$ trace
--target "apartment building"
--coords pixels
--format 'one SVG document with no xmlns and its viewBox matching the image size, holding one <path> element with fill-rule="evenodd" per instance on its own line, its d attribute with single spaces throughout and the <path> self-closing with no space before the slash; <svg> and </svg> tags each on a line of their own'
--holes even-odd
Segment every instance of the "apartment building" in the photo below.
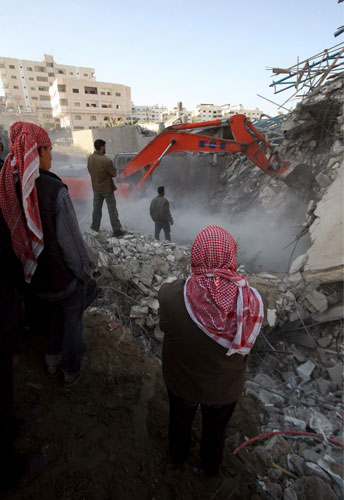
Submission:
<svg viewBox="0 0 344 500">
<path fill-rule="evenodd" d="M 74 79 L 63 76 L 55 79 L 50 88 L 50 96 L 52 108 L 52 114 L 54 119 L 58 119 L 60 124 L 63 128 L 69 127 L 73 130 L 79 130 L 103 127 L 108 123 L 124 122 L 131 113 L 131 88 L 125 85 L 94 81 L 90 81 L 82 78 L 78 79 Z"/>
<path fill-rule="evenodd" d="M 237 105 L 223 104 L 225 105 L 203 104 L 199 104 L 193 112 L 192 121 L 203 121 L 212 120 L 220 118 L 229 118 L 236 114 L 242 114 L 246 115 L 248 119 L 252 121 L 260 118 L 263 113 L 264 112 L 257 108 L 253 109 L 254 110 L 245 108 L 242 104 Z"/>
<path fill-rule="evenodd" d="M 53 117 L 50 99 L 49 88 L 53 83 L 56 78 L 62 76 L 67 79 L 80 79 L 87 80 L 91 82 L 95 81 L 95 72 L 94 68 L 81 67 L 59 64 L 55 62 L 53 56 L 44 54 L 42 61 L 38 61 L 24 60 L 4 57 L 0 57 L 0 79 L 5 95 L 7 109 L 16 113 L 32 113 L 33 118 L 43 125 L 54 125 L 60 121 Z"/>
<path fill-rule="evenodd" d="M 131 116 L 132 119 L 138 119 L 139 122 L 154 122 L 156 123 L 163 122 L 167 119 L 168 113 L 168 109 L 163 106 L 159 106 L 156 104 L 153 106 L 147 106 L 139 105 L 141 106 L 136 106 L 132 103 Z"/>
</svg>

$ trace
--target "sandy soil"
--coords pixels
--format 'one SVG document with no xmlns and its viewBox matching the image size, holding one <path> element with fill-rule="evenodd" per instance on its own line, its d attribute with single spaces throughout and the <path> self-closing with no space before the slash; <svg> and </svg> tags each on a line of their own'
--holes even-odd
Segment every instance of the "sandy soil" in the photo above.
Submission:
<svg viewBox="0 0 344 500">
<path fill-rule="evenodd" d="M 198 447 L 200 432 L 200 415 L 196 417 L 191 455 L 186 465 L 181 469 L 177 469 L 169 462 L 167 450 L 167 430 L 168 408 L 167 395 L 163 384 L 159 362 L 150 358 L 126 328 L 121 326 L 116 330 L 110 332 L 107 326 L 110 318 L 100 312 L 90 312 L 85 315 L 85 336 L 87 340 L 89 360 L 82 379 L 71 390 L 65 390 L 59 379 L 51 380 L 46 377 L 43 366 L 44 338 L 35 338 L 30 348 L 15 355 L 15 409 L 19 412 L 33 410 L 38 419 L 25 431 L 21 432 L 15 444 L 17 452 L 24 453 L 46 452 L 48 460 L 47 468 L 29 485 L 6 496 L 6 500 L 91 500 L 166 499 L 195 500 L 208 499 L 257 500 L 261 497 L 257 490 L 255 477 L 240 460 L 231 453 L 235 446 L 247 436 L 258 434 L 261 410 L 255 401 L 243 396 L 233 416 L 228 432 L 223 469 L 219 476 L 212 478 L 198 477 L 192 471 L 192 467 L 198 464 Z"/>
</svg>

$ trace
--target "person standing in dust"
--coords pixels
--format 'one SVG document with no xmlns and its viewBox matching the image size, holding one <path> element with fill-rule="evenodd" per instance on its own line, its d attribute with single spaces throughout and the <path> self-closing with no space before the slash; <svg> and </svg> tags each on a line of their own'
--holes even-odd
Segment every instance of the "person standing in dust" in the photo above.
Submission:
<svg viewBox="0 0 344 500">
<path fill-rule="evenodd" d="M 105 156 L 106 150 L 106 142 L 98 138 L 94 143 L 95 151 L 88 159 L 88 168 L 91 178 L 92 186 L 94 194 L 93 205 L 93 209 L 91 229 L 97 232 L 99 232 L 102 215 L 102 208 L 104 200 L 106 201 L 114 237 L 122 237 L 126 232 L 123 230 L 119 219 L 114 192 L 117 188 L 114 184 L 113 179 L 117 174 L 116 170 L 110 158 Z"/>
<path fill-rule="evenodd" d="M 159 186 L 157 190 L 158 196 L 154 198 L 151 202 L 150 207 L 150 214 L 155 224 L 155 239 L 159 240 L 159 236 L 162 229 L 164 230 L 165 238 L 166 240 L 171 241 L 171 232 L 170 225 L 173 225 L 173 219 L 170 212 L 169 204 L 168 200 L 164 197 L 165 191 L 164 186 Z"/>
</svg>

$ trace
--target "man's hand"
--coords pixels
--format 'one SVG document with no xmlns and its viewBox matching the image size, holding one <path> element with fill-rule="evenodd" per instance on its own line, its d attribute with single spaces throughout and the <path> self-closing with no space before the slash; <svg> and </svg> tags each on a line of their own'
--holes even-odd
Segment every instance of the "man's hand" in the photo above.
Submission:
<svg viewBox="0 0 344 500">
<path fill-rule="evenodd" d="M 170 222 L 171 225 L 175 224 L 174 223 L 173 219 L 171 219 Z"/>
</svg>

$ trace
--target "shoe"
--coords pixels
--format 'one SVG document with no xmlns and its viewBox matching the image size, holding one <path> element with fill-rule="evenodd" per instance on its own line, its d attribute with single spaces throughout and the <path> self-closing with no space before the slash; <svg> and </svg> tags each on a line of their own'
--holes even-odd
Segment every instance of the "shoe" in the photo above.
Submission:
<svg viewBox="0 0 344 500">
<path fill-rule="evenodd" d="M 64 388 L 68 389 L 75 385 L 80 379 L 82 375 L 82 371 L 80 368 L 79 372 L 73 374 L 71 373 L 64 373 Z"/>
<path fill-rule="evenodd" d="M 113 233 L 113 237 L 117 237 L 118 238 L 126 234 L 127 233 L 123 230 L 122 229 L 118 230 L 114 232 Z"/>
</svg>

